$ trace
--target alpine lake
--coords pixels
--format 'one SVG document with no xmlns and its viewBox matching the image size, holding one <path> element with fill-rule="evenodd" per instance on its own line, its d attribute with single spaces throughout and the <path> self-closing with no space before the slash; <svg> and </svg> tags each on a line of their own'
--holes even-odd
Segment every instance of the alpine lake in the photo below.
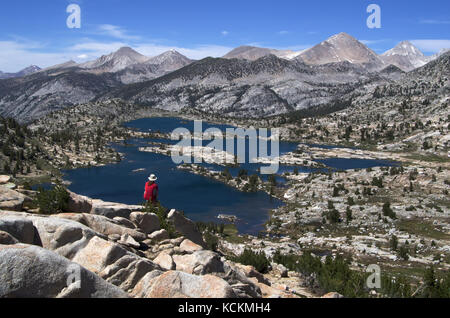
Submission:
<svg viewBox="0 0 450 318">
<path fill-rule="evenodd" d="M 138 151 L 140 147 L 146 147 L 152 142 L 163 142 L 169 144 L 175 144 L 180 141 L 157 139 L 131 139 L 123 143 L 110 145 L 117 151 L 122 154 L 123 158 L 121 162 L 104 166 L 68 170 L 64 170 L 64 179 L 70 183 L 68 187 L 71 191 L 96 199 L 127 204 L 142 204 L 143 198 L 144 186 L 149 175 L 153 173 L 158 176 L 159 200 L 162 205 L 168 208 L 183 211 L 186 216 L 195 221 L 224 223 L 217 217 L 221 214 L 237 216 L 237 220 L 235 224 L 240 234 L 256 235 L 264 230 L 264 225 L 269 219 L 269 212 L 281 206 L 283 202 L 261 191 L 257 192 L 242 192 L 226 184 L 208 177 L 194 174 L 188 171 L 179 169 L 170 156 L 154 153 Z M 142 132 L 154 132 L 171 133 L 174 129 L 183 127 L 192 132 L 194 128 L 194 122 L 179 118 L 171 117 L 157 117 L 136 120 L 123 125 Z M 392 162 L 380 160 L 345 159 L 333 158 L 318 161 L 335 170 L 360 169 L 381 166 L 393 166 Z M 249 175 L 254 174 L 259 174 L 259 167 L 269 165 L 244 163 L 238 166 L 228 167 L 214 164 L 202 163 L 200 165 L 210 170 L 221 171 L 227 168 L 231 174 L 235 177 L 241 169 L 247 170 Z M 301 173 L 311 173 L 316 169 L 308 167 L 280 165 L 276 178 L 278 182 L 282 187 L 286 180 L 281 175 L 285 172 L 293 172 L 295 168 Z M 297 150 L 298 143 L 280 141 L 279 146 L 280 155 Z M 209 128 L 217 128 L 224 132 L 226 128 L 236 128 L 231 126 L 203 122 L 203 131 Z M 313 145 L 330 148 L 334 146 L 322 145 Z M 208 145 L 212 141 L 204 141 L 204 146 Z M 267 175 L 260 175 L 263 180 L 267 179 Z M 248 159 L 248 140 L 246 150 Z"/>
</svg>

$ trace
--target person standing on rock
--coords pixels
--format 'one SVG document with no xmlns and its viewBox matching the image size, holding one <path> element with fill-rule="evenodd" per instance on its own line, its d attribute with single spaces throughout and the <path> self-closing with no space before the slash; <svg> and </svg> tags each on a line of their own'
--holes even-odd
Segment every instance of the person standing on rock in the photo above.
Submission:
<svg viewBox="0 0 450 318">
<path fill-rule="evenodd" d="M 159 203 L 158 202 L 158 185 L 156 184 L 157 178 L 154 174 L 151 174 L 148 181 L 145 186 L 144 199 L 144 200 L 153 204 Z"/>
</svg>

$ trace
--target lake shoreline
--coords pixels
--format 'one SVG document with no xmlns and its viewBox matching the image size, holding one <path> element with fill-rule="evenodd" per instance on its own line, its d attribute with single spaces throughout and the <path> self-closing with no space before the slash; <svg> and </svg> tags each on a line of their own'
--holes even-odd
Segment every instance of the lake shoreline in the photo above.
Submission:
<svg viewBox="0 0 450 318">
<path fill-rule="evenodd" d="M 196 174 L 205 179 L 203 182 L 207 183 L 211 181 L 219 182 L 227 187 L 240 192 L 247 193 L 260 192 L 268 196 L 280 201 L 280 205 L 274 208 L 277 210 L 286 204 L 285 194 L 289 189 L 289 185 L 281 184 L 272 184 L 258 177 L 256 188 L 251 189 L 247 180 L 235 177 L 228 178 L 224 178 L 222 174 L 217 174 L 211 172 L 215 170 L 208 167 L 203 172 L 197 171 L 191 167 L 189 168 L 184 167 L 184 171 L 191 174 Z M 132 139 L 124 140 L 114 145 L 109 145 L 116 151 L 121 154 L 122 161 L 128 161 L 127 152 L 131 151 L 135 152 L 146 147 L 139 146 L 139 144 L 146 143 L 155 139 L 164 139 L 168 136 L 168 132 L 162 132 L 153 126 L 152 132 L 147 132 L 139 128 L 129 126 L 136 121 L 122 123 L 122 126 L 131 131 Z M 308 166 L 304 167 L 306 158 L 300 156 L 296 162 L 300 170 L 305 169 L 310 172 L 315 171 L 312 169 L 328 169 L 325 165 L 311 160 L 306 162 Z M 153 122 L 163 121 L 176 121 L 171 125 L 178 125 L 178 121 L 185 121 L 185 118 L 165 116 L 150 116 L 152 117 L 137 120 L 137 122 L 145 122 L 149 120 Z M 91 169 L 108 169 L 117 170 L 122 162 L 115 162 L 113 163 L 102 163 L 102 165 L 91 165 Z M 286 173 L 290 175 L 294 169 L 298 169 L 293 166 L 285 165 L 293 162 L 283 159 L 281 167 L 286 171 L 280 173 L 279 177 L 284 179 Z M 134 166 L 130 171 L 134 174 L 133 178 L 140 176 L 144 179 L 144 175 L 152 172 L 142 167 L 143 166 Z M 266 208 L 267 217 L 262 221 L 258 232 L 267 230 L 263 224 L 270 223 L 271 208 Z M 282 158 L 291 157 L 291 159 L 299 155 L 289 151 L 287 153 L 281 154 Z M 229 212 L 226 208 L 217 212 L 217 214 L 224 213 L 235 214 L 231 208 Z M 300 146 L 296 143 L 291 143 L 289 150 L 294 150 Z M 97 197 L 97 195 L 89 193 L 85 195 Z M 211 216 L 206 220 L 212 220 L 216 218 Z M 171 164 L 173 168 L 178 169 L 177 165 Z M 167 158 L 167 153 L 160 153 Z M 101 199 L 108 199 L 104 197 L 98 197 Z M 76 174 L 76 172 L 72 172 L 69 174 Z M 198 217 L 199 220 L 206 221 Z M 233 169 L 239 169 L 237 166 Z M 131 202 L 123 202 L 128 204 Z M 135 154 L 140 157 L 141 155 Z M 156 159 L 158 161 L 162 159 Z"/>
</svg>

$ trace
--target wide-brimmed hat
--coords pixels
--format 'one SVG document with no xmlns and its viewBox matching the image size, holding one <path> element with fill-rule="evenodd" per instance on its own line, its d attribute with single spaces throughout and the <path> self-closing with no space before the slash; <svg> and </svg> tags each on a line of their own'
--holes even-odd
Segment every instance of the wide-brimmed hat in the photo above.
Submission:
<svg viewBox="0 0 450 318">
<path fill-rule="evenodd" d="M 153 174 L 151 174 L 149 178 L 148 177 L 149 181 L 156 181 L 158 178 Z"/>
</svg>

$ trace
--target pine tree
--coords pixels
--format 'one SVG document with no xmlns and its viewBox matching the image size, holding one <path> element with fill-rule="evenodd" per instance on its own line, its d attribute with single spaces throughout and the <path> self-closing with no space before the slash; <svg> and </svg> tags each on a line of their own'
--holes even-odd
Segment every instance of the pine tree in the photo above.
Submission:
<svg viewBox="0 0 450 318">
<path fill-rule="evenodd" d="M 391 250 L 396 251 L 398 247 L 398 239 L 394 234 L 391 238 L 389 243 L 390 245 Z"/>
<path fill-rule="evenodd" d="M 346 212 L 346 216 L 347 224 L 348 224 L 353 220 L 352 211 L 350 208 L 351 207 L 347 207 Z"/>
</svg>

